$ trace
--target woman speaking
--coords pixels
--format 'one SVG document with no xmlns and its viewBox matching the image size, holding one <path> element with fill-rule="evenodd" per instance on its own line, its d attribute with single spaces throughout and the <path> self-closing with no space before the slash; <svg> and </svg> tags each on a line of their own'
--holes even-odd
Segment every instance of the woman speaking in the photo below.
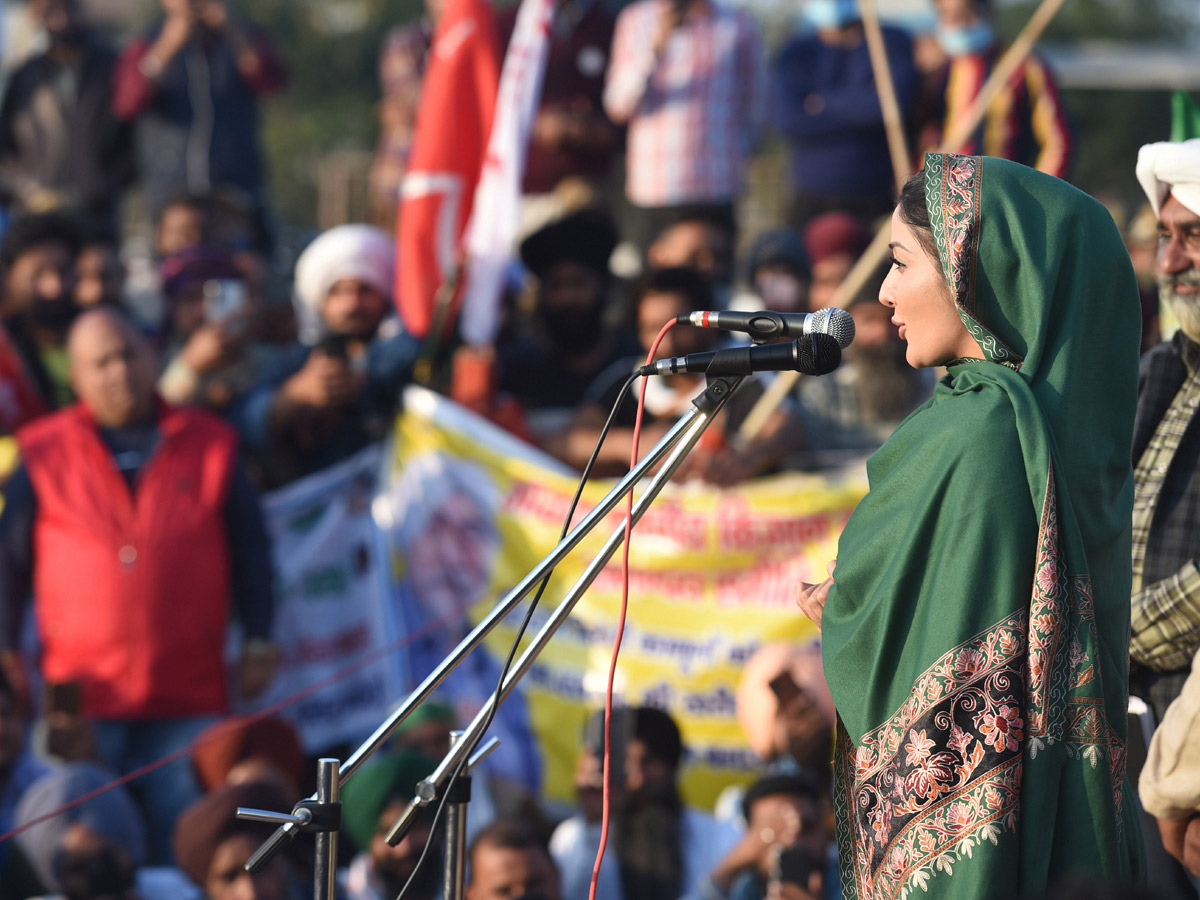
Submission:
<svg viewBox="0 0 1200 900">
<path fill-rule="evenodd" d="M 928 154 L 923 169 L 904 186 L 892 223 L 893 263 L 879 297 L 892 310 L 911 365 L 947 367 L 932 399 L 906 419 L 868 463 L 870 490 L 843 529 L 834 577 L 800 589 L 799 606 L 821 626 L 825 673 L 841 719 L 834 763 L 839 850 L 846 898 L 1013 898 L 1081 875 L 1117 883 L 1139 879 L 1143 867 L 1135 794 L 1124 772 L 1131 549 L 1131 437 L 1136 399 L 1140 312 L 1134 276 L 1118 230 L 1103 205 L 1062 181 L 1001 159 Z"/>
</svg>

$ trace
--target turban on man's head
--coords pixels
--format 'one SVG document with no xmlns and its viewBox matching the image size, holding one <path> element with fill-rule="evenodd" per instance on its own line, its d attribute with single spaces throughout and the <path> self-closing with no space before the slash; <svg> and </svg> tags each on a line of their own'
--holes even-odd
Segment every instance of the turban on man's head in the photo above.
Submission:
<svg viewBox="0 0 1200 900">
<path fill-rule="evenodd" d="M 1135 173 L 1157 216 L 1168 194 L 1174 197 L 1193 214 L 1200 215 L 1200 138 L 1179 142 L 1160 142 L 1143 145 L 1139 151 Z"/>
<path fill-rule="evenodd" d="M 368 847 L 377 830 L 380 816 L 391 801 L 407 802 L 414 796 L 417 784 L 431 774 L 436 767 L 435 763 L 418 750 L 406 749 L 397 753 L 379 757 L 362 767 L 348 780 L 341 793 L 344 828 L 361 850 Z"/>
<path fill-rule="evenodd" d="M 277 716 L 262 718 L 231 719 L 215 724 L 198 737 L 193 755 L 193 767 L 204 790 L 212 790 L 224 784 L 231 770 L 240 762 L 252 759 L 262 759 L 271 763 L 294 783 L 299 783 L 304 776 L 305 754 L 295 730 L 288 722 Z"/>
<path fill-rule="evenodd" d="M 294 289 L 302 338 L 313 343 L 325 332 L 321 313 L 324 302 L 334 284 L 342 279 L 354 279 L 365 283 L 388 298 L 392 296 L 395 265 L 394 238 L 380 228 L 361 224 L 346 224 L 327 230 L 310 243 L 301 254 L 295 266 Z"/>
<path fill-rule="evenodd" d="M 47 820 L 31 825 L 16 837 L 16 842 L 46 889 L 53 894 L 59 891 L 59 882 L 54 866 L 54 858 L 69 827 L 76 823 L 82 824 L 122 848 L 135 866 L 145 861 L 145 831 L 141 815 L 133 800 L 123 787 L 117 786 Z M 15 824 L 26 825 L 111 782 L 114 776 L 98 766 L 88 762 L 75 762 L 56 768 L 36 780 L 21 797 L 15 813 Z"/>
<path fill-rule="evenodd" d="M 176 821 L 172 843 L 177 864 L 197 886 L 204 886 L 214 857 L 220 845 L 232 836 L 247 835 L 258 841 L 264 841 L 274 833 L 276 825 L 236 818 L 236 808 L 242 807 L 287 813 L 291 811 L 291 805 L 280 789 L 273 784 L 265 782 L 248 782 L 224 787 L 201 797 L 188 807 Z"/>
</svg>

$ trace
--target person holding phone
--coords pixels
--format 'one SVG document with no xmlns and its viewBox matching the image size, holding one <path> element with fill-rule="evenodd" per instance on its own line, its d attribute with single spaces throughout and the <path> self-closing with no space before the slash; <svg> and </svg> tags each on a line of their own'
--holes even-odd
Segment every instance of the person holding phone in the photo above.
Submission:
<svg viewBox="0 0 1200 900">
<path fill-rule="evenodd" d="M 822 821 L 826 805 L 823 790 L 814 779 L 798 774 L 765 775 L 748 788 L 743 799 L 742 810 L 747 826 L 742 838 L 714 867 L 702 889 L 703 900 L 763 900 L 768 897 L 783 900 L 818 900 L 829 895 L 824 890 L 827 884 L 836 884 L 836 876 L 830 879 L 825 877 L 830 837 Z"/>
<path fill-rule="evenodd" d="M 251 387 L 264 363 L 265 352 L 253 339 L 254 304 L 243 275 L 232 254 L 217 247 L 189 248 L 166 257 L 160 268 L 167 316 L 163 371 L 157 386 L 164 399 L 176 404 L 197 404 L 221 413 L 236 397 Z"/>
<path fill-rule="evenodd" d="M 251 392 L 235 404 L 230 413 L 267 486 L 276 487 L 346 458 L 385 434 L 399 398 L 399 391 L 410 379 L 419 348 L 417 340 L 401 328 L 391 301 L 394 269 L 394 243 L 391 235 L 373 226 L 354 224 L 335 227 L 317 237 L 301 254 L 295 269 L 295 303 L 301 343 L 269 370 Z"/>
</svg>

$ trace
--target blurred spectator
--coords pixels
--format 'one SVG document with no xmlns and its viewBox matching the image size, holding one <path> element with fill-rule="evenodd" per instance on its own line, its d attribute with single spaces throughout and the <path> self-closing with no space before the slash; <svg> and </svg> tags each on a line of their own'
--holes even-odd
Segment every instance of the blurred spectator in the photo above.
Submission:
<svg viewBox="0 0 1200 900">
<path fill-rule="evenodd" d="M 472 842 L 468 858 L 469 878 L 465 892 L 466 900 L 562 900 L 559 872 L 543 836 L 529 823 L 522 820 L 505 819 L 493 823 L 478 834 Z"/>
<path fill-rule="evenodd" d="M 1138 781 L 1139 797 L 1145 810 L 1157 819 L 1158 828 L 1165 849 L 1190 871 L 1193 890 L 1200 885 L 1200 652 L 1193 659 L 1191 671 L 1180 693 L 1170 705 L 1154 734 Z"/>
<path fill-rule="evenodd" d="M 23 797 L 17 811 L 17 825 L 29 827 L 16 837 L 16 843 L 46 893 L 59 895 L 67 900 L 135 900 L 142 896 L 138 889 L 137 869 L 146 861 L 146 831 L 140 812 L 125 789 L 117 786 L 42 822 L 35 821 L 100 788 L 108 786 L 113 779 L 107 771 L 90 763 L 76 762 L 55 769 L 36 781 Z"/>
<path fill-rule="evenodd" d="M 121 120 L 134 122 L 139 174 L 146 194 L 146 208 L 155 220 L 167 202 L 183 190 L 203 193 L 218 187 L 239 190 L 261 221 L 263 202 L 263 178 L 258 142 L 258 97 L 283 87 L 284 69 L 266 34 L 232 17 L 222 0 L 161 0 L 165 18 L 128 45 L 117 64 L 114 86 L 114 109 Z"/>
<path fill-rule="evenodd" d="M 409 381 L 419 348 L 417 340 L 401 329 L 391 302 L 395 250 L 391 235 L 367 225 L 342 225 L 323 233 L 304 250 L 297 262 L 295 276 L 296 309 L 303 345 L 294 346 L 245 398 L 235 404 L 230 413 L 259 464 L 263 486 L 276 487 L 346 458 L 373 441 L 381 439 L 391 426 L 401 388 Z"/>
<path fill-rule="evenodd" d="M 571 427 L 546 447 L 560 458 L 581 470 L 593 451 L 597 438 L 627 379 L 644 361 L 663 325 L 680 315 L 714 308 L 711 288 L 702 276 L 688 268 L 653 270 L 642 279 L 635 295 L 635 316 L 643 353 L 612 364 L 588 389 Z M 732 484 L 770 470 L 783 455 L 801 446 L 803 440 L 789 406 L 781 406 L 774 411 L 759 435 L 745 445 L 737 443 L 737 430 L 764 390 L 758 378 L 745 380 L 677 473 L 681 478 L 696 477 L 717 485 Z M 705 375 L 683 373 L 652 378 L 647 383 L 641 440 L 646 447 L 660 439 L 706 387 Z M 626 392 L 597 460 L 595 473 L 611 475 L 628 470 L 638 398 Z M 679 357 L 713 348 L 721 333 L 679 324 L 665 335 L 658 347 L 657 357 Z"/>
<path fill-rule="evenodd" d="M 766 310 L 791 313 L 805 313 L 817 307 L 810 306 L 809 298 L 812 270 L 807 251 L 799 234 L 792 229 L 784 227 L 764 232 L 755 238 L 747 254 L 744 267 L 745 290 L 735 296 L 730 307 L 741 310 Z"/>
<path fill-rule="evenodd" d="M 7 833 L 15 824 L 18 804 L 30 786 L 50 770 L 48 766 L 31 754 L 27 748 L 28 736 L 28 721 L 24 708 L 29 698 L 22 698 L 11 677 L 21 678 L 21 672 L 0 676 L 0 833 Z M 21 883 L 20 864 L 14 861 L 11 842 L 0 844 L 0 893 L 7 897 L 18 896 L 17 885 Z"/>
<path fill-rule="evenodd" d="M 603 94 L 615 22 L 604 0 L 557 0 L 552 21 L 543 87 L 530 141 L 523 188 L 522 215 L 526 234 L 567 213 L 562 193 L 555 190 L 565 179 L 582 183 L 579 188 L 594 194 L 606 179 L 624 136 L 603 111 Z M 509 45 L 516 25 L 519 3 L 498 13 L 498 26 L 504 45 Z"/>
<path fill-rule="evenodd" d="M 1007 47 L 1002 43 L 995 27 L 994 0 L 935 0 L 938 21 L 932 42 L 926 37 L 922 58 L 929 67 L 919 118 L 921 128 L 918 151 L 938 149 L 973 107 L 974 102 Z M 1071 160 L 1072 140 L 1065 109 L 1052 71 L 1041 57 L 1032 52 L 992 100 L 984 117 L 959 145 L 943 148 L 956 153 L 993 156 L 1011 159 L 1058 177 L 1065 177 Z"/>
<path fill-rule="evenodd" d="M 643 254 L 653 237 L 674 221 L 678 206 L 702 205 L 733 222 L 733 200 L 740 194 L 748 158 L 763 123 L 767 85 L 759 34 L 748 12 L 710 0 L 638 0 L 622 10 L 617 21 L 604 97 L 604 106 L 613 123 L 628 125 L 626 156 L 626 196 L 634 208 L 629 237 Z"/>
<path fill-rule="evenodd" d="M 64 406 L 73 399 L 69 378 L 65 339 L 77 310 L 74 299 L 75 275 L 75 258 L 79 248 L 80 235 L 72 221 L 58 214 L 22 216 L 13 222 L 0 240 L 0 262 L 4 276 L 4 294 L 1 306 L 4 325 L 31 383 L 45 406 L 52 408 Z"/>
<path fill-rule="evenodd" d="M 614 772 L 612 791 L 613 816 L 612 831 L 597 885 L 596 900 L 672 900 L 697 897 L 713 861 L 721 858 L 737 840 L 733 828 L 685 805 L 678 789 L 678 771 L 683 755 L 683 742 L 677 725 L 667 712 L 649 707 L 613 709 L 613 753 L 621 756 L 611 764 Z M 562 895 L 569 898 L 587 897 L 600 836 L 603 742 L 586 747 L 576 770 L 576 786 L 582 810 L 556 827 L 549 846 L 562 876 Z M 589 722 L 589 733 L 602 736 L 602 710 Z"/>
<path fill-rule="evenodd" d="M 819 214 L 841 209 L 869 221 L 891 212 L 896 187 L 877 82 L 856 0 L 807 0 L 801 12 L 813 30 L 793 36 L 783 47 L 776 62 L 772 84 L 773 120 L 790 145 L 792 157 L 791 176 L 793 195 L 789 224 L 800 230 Z M 919 81 L 914 62 L 912 42 L 905 30 L 885 26 L 881 30 L 900 114 L 906 119 L 916 98 Z"/>
<path fill-rule="evenodd" d="M 81 238 L 80 249 L 75 260 L 75 304 L 80 310 L 100 305 L 121 309 L 124 305 L 125 268 L 121 258 L 119 242 L 114 233 L 106 230 L 93 229 L 85 232 Z"/>
<path fill-rule="evenodd" d="M 805 644 L 779 642 L 763 645 L 744 666 L 737 692 L 737 717 L 749 745 L 764 761 L 768 773 L 805 773 L 820 783 L 828 783 L 835 713 L 833 701 L 823 675 L 820 642 Z"/>
<path fill-rule="evenodd" d="M 609 365 L 636 352 L 638 345 L 632 334 L 611 324 L 612 282 L 608 262 L 616 243 L 616 230 L 608 215 L 592 209 L 573 213 L 525 238 L 520 247 L 522 261 L 537 280 L 533 329 L 498 348 L 499 389 L 515 398 L 523 408 L 530 435 L 538 442 L 562 431 L 571 419 L 585 390 Z"/>
<path fill-rule="evenodd" d="M 226 719 L 208 728 L 196 738 L 192 762 L 198 783 L 204 792 L 212 792 L 227 784 L 242 784 L 250 782 L 269 782 L 278 787 L 289 803 L 294 805 L 301 797 L 301 785 L 307 774 L 305 770 L 306 757 L 295 729 L 285 720 L 275 715 L 263 717 L 243 717 Z"/>
<path fill-rule="evenodd" d="M 827 805 L 825 794 L 814 780 L 799 774 L 776 774 L 763 777 L 748 787 L 742 804 L 746 830 L 739 842 L 715 865 L 709 877 L 710 889 L 706 894 L 736 900 L 764 900 L 768 897 L 782 897 L 788 900 L 812 900 L 840 895 L 835 891 L 827 893 L 825 871 L 829 863 L 830 836 L 823 824 L 823 814 Z"/>
<path fill-rule="evenodd" d="M 812 269 L 812 281 L 809 300 L 813 310 L 832 306 L 839 287 L 856 262 L 872 241 L 873 232 L 866 224 L 851 214 L 842 212 L 828 212 L 815 217 L 804 229 L 803 238 Z"/>
<path fill-rule="evenodd" d="M 198 799 L 183 812 L 174 827 L 172 845 L 179 866 L 195 884 L 202 888 L 206 900 L 291 900 L 303 896 L 305 886 L 299 882 L 297 870 L 286 850 L 277 854 L 258 872 L 251 874 L 243 868 L 251 856 L 275 830 L 275 825 L 238 819 L 235 814 L 238 806 L 286 812 L 291 810 L 287 800 L 274 785 L 252 782 L 223 787 Z"/>
<path fill-rule="evenodd" d="M 1163 340 L 1160 316 L 1159 299 L 1156 275 L 1156 259 L 1159 241 L 1156 215 L 1150 204 L 1146 203 L 1129 219 L 1123 230 L 1125 241 L 1137 279 L 1142 311 L 1142 353 Z"/>
<path fill-rule="evenodd" d="M 658 233 L 654 235 L 646 254 L 647 263 L 652 269 L 690 268 L 702 275 L 709 282 L 714 294 L 713 309 L 726 308 L 733 277 L 735 233 L 734 221 L 731 210 L 719 210 L 709 207 L 698 206 L 680 208 Z"/>
<path fill-rule="evenodd" d="M 906 360 L 906 345 L 891 320 L 892 311 L 878 302 L 878 290 L 886 273 L 886 264 L 882 264 L 872 278 L 847 304 L 855 323 L 855 340 L 843 352 L 842 363 L 835 371 L 819 378 L 802 378 L 796 388 L 808 442 L 802 456 L 794 460 L 805 468 L 830 463 L 837 464 L 845 461 L 845 451 L 857 456 L 876 450 L 903 419 L 932 395 L 937 375 L 933 369 L 913 369 Z"/>
<path fill-rule="evenodd" d="M 112 85 L 116 56 L 85 23 L 79 0 L 29 0 L 30 17 L 46 31 L 49 47 L 20 66 L 8 80 L 0 110 L 0 182 L 12 199 L 16 212 L 39 213 L 61 208 L 102 227 L 115 228 L 119 193 L 133 178 L 132 138 L 128 125 L 117 120 L 112 111 Z"/>
<path fill-rule="evenodd" d="M 232 253 L 218 248 L 193 248 L 167 257 L 161 268 L 163 295 L 167 312 L 163 371 L 157 385 L 165 400 L 179 405 L 199 404 L 219 413 L 227 409 L 233 401 L 252 388 L 262 373 L 278 363 L 290 349 L 256 339 L 261 309 Z"/>
<path fill-rule="evenodd" d="M 408 885 L 403 895 L 414 900 L 432 900 L 440 896 L 441 860 L 441 831 L 432 832 L 429 815 L 420 817 L 396 847 L 388 846 L 385 836 L 415 794 L 416 785 L 434 771 L 436 763 L 417 751 L 409 749 L 394 755 L 379 757 L 361 767 L 345 785 L 341 794 L 344 828 L 360 850 L 342 876 L 340 888 L 346 900 L 392 900 Z M 432 848 L 418 870 L 417 864 L 427 843 L 432 838 Z"/>
<path fill-rule="evenodd" d="M 174 197 L 163 206 L 156 219 L 154 251 L 160 261 L 179 252 L 203 246 L 211 242 L 212 216 L 211 202 L 207 194 L 184 193 Z"/>
<path fill-rule="evenodd" d="M 399 192 L 405 175 L 414 134 L 424 75 L 437 20 L 446 0 L 424 0 L 425 15 L 418 22 L 392 29 L 386 34 L 381 45 L 378 65 L 382 96 L 378 109 L 380 133 L 368 175 L 369 223 L 390 230 L 395 230 Z"/>
<path fill-rule="evenodd" d="M 84 313 L 70 332 L 71 379 L 80 399 L 77 404 L 33 423 L 18 434 L 23 463 L 9 482 L 0 528 L 0 644 L 5 655 L 15 654 L 25 601 L 31 589 L 41 645 L 40 674 L 49 685 L 77 686 L 80 714 L 92 721 L 99 753 L 112 770 L 125 774 L 184 746 L 228 708 L 225 650 L 232 598 L 246 637 L 238 665 L 238 685 L 245 698 L 257 697 L 272 677 L 279 652 L 269 641 L 273 592 L 268 542 L 256 495 L 238 461 L 233 430 L 203 412 L 166 406 L 154 397 L 154 362 L 142 336 L 119 313 L 102 308 Z M 171 822 L 197 792 L 186 761 L 178 760 L 142 778 L 156 860 L 164 859 Z"/>
</svg>

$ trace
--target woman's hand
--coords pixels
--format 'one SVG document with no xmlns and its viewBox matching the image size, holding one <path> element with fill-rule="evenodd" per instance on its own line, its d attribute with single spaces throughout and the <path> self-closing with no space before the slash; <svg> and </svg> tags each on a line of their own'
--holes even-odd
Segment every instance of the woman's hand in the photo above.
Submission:
<svg viewBox="0 0 1200 900">
<path fill-rule="evenodd" d="M 836 559 L 830 561 L 826 567 L 830 577 L 818 584 L 803 583 L 799 585 L 796 603 L 803 613 L 809 618 L 820 628 L 823 611 L 829 591 L 834 583 L 833 575 L 836 565 Z"/>
</svg>

